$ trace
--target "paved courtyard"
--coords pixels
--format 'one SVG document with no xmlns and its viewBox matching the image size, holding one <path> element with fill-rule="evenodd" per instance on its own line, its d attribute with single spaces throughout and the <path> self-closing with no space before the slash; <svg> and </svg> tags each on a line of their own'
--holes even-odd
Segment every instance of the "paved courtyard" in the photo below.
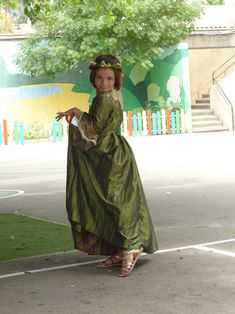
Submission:
<svg viewBox="0 0 235 314">
<path fill-rule="evenodd" d="M 20 313 L 25 314 L 64 313 L 62 314 L 119 313 L 130 314 L 134 313 L 185 314 L 191 313 L 214 314 L 234 313 L 235 303 L 235 277 L 234 273 L 235 261 L 235 169 L 234 165 L 235 155 L 235 132 L 219 132 L 215 133 L 185 134 L 127 138 L 135 153 L 159 244 L 159 251 L 153 255 L 144 255 L 128 278 L 117 278 L 118 270 L 100 270 L 95 267 L 99 256 L 88 256 L 80 252 L 61 253 L 0 263 L 0 314 Z M 65 209 L 66 154 L 67 142 L 57 143 L 27 143 L 23 146 L 10 145 L 0 147 L 0 212 L 15 212 L 60 223 L 68 224 Z"/>
</svg>

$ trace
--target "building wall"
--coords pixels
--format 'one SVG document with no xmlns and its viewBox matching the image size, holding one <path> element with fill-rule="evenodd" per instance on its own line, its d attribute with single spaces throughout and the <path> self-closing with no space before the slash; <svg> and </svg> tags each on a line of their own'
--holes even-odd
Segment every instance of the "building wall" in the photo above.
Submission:
<svg viewBox="0 0 235 314">
<path fill-rule="evenodd" d="M 203 92 L 208 94 L 212 83 L 212 73 L 220 66 L 235 54 L 235 0 L 225 0 L 223 5 L 208 5 L 204 6 L 204 14 L 195 22 L 195 31 L 186 39 L 189 49 L 190 87 L 191 85 L 191 101 L 194 105 L 196 98 L 200 97 Z"/>
<path fill-rule="evenodd" d="M 203 29 L 208 28 L 230 28 L 235 26 L 235 4 L 234 0 L 225 0 L 225 4 L 223 5 L 204 5 L 204 13 L 196 22 L 196 26 L 198 29 L 203 28 Z"/>
<path fill-rule="evenodd" d="M 189 49 L 189 65 L 190 79 L 191 101 L 193 105 L 196 99 L 204 93 L 209 93 L 210 88 L 212 84 L 212 73 L 225 62 L 235 54 L 235 47 L 229 47 L 225 48 L 211 48 Z"/>
</svg>

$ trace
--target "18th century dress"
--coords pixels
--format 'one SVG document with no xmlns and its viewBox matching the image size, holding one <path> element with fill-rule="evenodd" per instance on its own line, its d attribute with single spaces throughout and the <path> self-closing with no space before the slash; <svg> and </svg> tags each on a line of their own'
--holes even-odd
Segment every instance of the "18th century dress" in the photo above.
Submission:
<svg viewBox="0 0 235 314">
<path fill-rule="evenodd" d="M 69 133 L 67 168 L 66 206 L 72 229 L 75 247 L 90 254 L 101 255 L 111 255 L 116 253 L 117 249 L 128 250 L 137 249 L 143 246 L 143 252 L 152 253 L 157 250 L 157 244 L 142 185 L 132 150 L 124 137 L 120 135 L 119 129 L 123 118 L 122 108 L 119 101 L 114 100 L 110 92 L 96 96 L 93 101 L 88 113 L 83 113 L 75 123 L 70 124 Z"/>
</svg>

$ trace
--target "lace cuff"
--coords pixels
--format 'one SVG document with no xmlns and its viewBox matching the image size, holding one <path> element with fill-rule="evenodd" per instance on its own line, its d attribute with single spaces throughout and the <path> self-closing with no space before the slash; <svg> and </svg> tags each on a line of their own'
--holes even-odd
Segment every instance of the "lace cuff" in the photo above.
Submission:
<svg viewBox="0 0 235 314">
<path fill-rule="evenodd" d="M 76 136 L 73 136 L 73 145 L 78 145 L 80 149 L 86 151 L 97 144 L 98 136 L 98 135 L 94 127 L 93 122 L 90 115 L 86 113 L 83 113 L 79 120 L 75 117 L 72 119 L 71 124 L 74 126 L 78 128 L 76 134 Z"/>
</svg>

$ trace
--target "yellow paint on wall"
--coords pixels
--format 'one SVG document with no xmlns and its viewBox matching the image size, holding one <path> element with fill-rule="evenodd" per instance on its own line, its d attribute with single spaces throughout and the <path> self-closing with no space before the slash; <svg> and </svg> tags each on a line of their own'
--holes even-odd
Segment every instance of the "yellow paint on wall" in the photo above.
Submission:
<svg viewBox="0 0 235 314">
<path fill-rule="evenodd" d="M 29 125 L 32 120 L 42 121 L 44 122 L 48 121 L 52 121 L 56 115 L 57 111 L 64 111 L 70 108 L 75 106 L 79 108 L 84 111 L 88 111 L 89 106 L 88 102 L 89 94 L 85 93 L 78 93 L 72 92 L 73 84 L 65 84 L 58 83 L 54 84 L 42 84 L 36 86 L 59 86 L 63 89 L 59 92 L 50 96 L 42 97 L 37 98 L 12 101 L 6 104 L 4 110 L 5 118 L 10 121 L 22 121 L 25 125 Z M 30 87 L 30 85 L 26 87 Z"/>
</svg>

